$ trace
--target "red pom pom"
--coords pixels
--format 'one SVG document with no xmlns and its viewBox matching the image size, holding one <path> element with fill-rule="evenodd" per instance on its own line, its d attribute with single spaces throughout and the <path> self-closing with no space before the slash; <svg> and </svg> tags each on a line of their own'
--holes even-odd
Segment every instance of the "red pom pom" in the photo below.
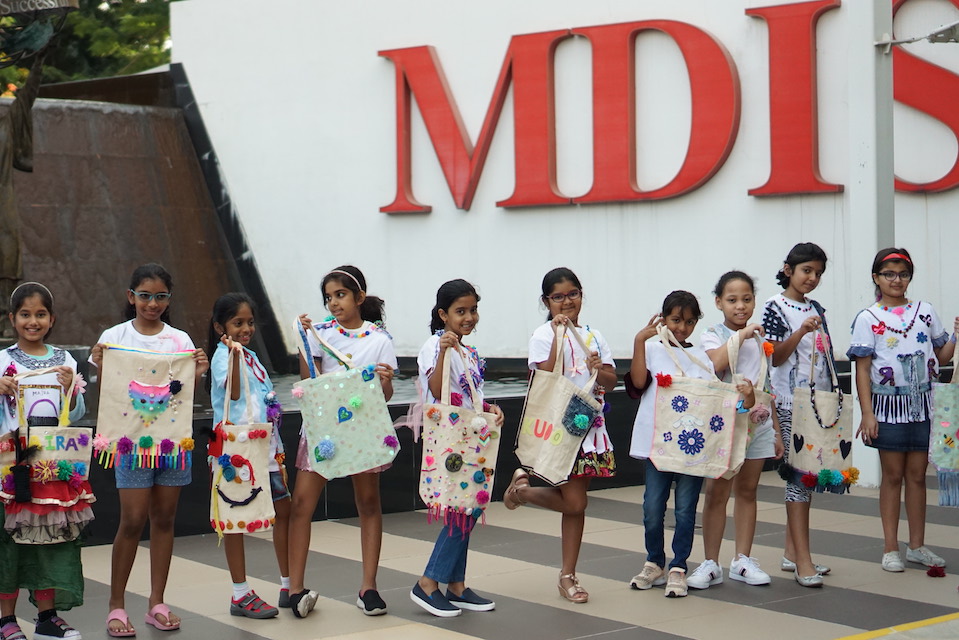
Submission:
<svg viewBox="0 0 959 640">
<path fill-rule="evenodd" d="M 945 577 L 946 575 L 943 567 L 930 567 L 927 572 L 927 575 L 931 577 Z"/>
<path fill-rule="evenodd" d="M 817 482 L 817 476 L 811 473 L 806 473 L 808 474 L 803 475 L 801 479 L 802 484 L 808 488 L 812 488 L 816 486 Z"/>
<path fill-rule="evenodd" d="M 238 468 L 245 465 L 246 461 L 243 457 L 235 453 L 230 460 L 231 465 Z"/>
<path fill-rule="evenodd" d="M 663 388 L 667 388 L 671 385 L 672 379 L 671 375 L 660 372 L 655 375 L 656 380 L 659 387 Z"/>
</svg>

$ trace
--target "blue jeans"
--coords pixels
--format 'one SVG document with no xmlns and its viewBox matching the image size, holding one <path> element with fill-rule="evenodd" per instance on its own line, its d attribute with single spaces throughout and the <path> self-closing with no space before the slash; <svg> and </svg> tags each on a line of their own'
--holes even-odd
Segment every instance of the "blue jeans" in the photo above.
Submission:
<svg viewBox="0 0 959 640">
<path fill-rule="evenodd" d="M 645 467 L 646 477 L 643 509 L 647 560 L 661 567 L 665 567 L 664 526 L 666 506 L 672 484 L 676 482 L 675 497 L 675 528 L 673 536 L 672 549 L 674 558 L 668 567 L 687 569 L 687 561 L 692 549 L 697 504 L 704 478 L 669 472 L 660 472 L 647 458 Z"/>
<path fill-rule="evenodd" d="M 452 522 L 440 530 L 431 556 L 423 575 L 442 584 L 465 582 L 465 577 L 470 531 L 465 531 Z"/>
</svg>

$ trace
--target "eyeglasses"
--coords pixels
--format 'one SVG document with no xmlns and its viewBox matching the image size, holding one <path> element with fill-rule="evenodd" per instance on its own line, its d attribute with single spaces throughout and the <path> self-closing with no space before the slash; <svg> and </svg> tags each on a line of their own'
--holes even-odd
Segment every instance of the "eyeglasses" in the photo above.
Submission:
<svg viewBox="0 0 959 640">
<path fill-rule="evenodd" d="M 559 304 L 564 302 L 567 299 L 573 301 L 581 298 L 582 292 L 578 289 L 574 289 L 565 294 L 560 293 L 556 293 L 548 296 L 548 298 L 551 302 Z"/>
<path fill-rule="evenodd" d="M 165 292 L 156 293 L 140 292 L 130 289 L 129 292 L 133 294 L 140 302 L 147 303 L 156 300 L 158 304 L 168 302 L 172 295 L 171 293 Z"/>
<path fill-rule="evenodd" d="M 878 274 L 882 276 L 886 280 L 890 282 L 895 281 L 897 278 L 905 282 L 911 280 L 912 276 L 911 272 L 905 271 L 901 272 L 891 271 L 885 271 Z"/>
</svg>

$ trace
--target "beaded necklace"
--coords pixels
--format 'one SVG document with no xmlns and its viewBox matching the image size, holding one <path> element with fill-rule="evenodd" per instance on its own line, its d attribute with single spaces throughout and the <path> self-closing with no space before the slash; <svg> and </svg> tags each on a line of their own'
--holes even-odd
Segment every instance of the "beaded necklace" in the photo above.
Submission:
<svg viewBox="0 0 959 640">
<path fill-rule="evenodd" d="M 372 332 L 372 327 L 364 331 L 351 331 L 344 328 L 337 322 L 335 318 L 331 318 L 332 325 L 336 328 L 339 333 L 349 338 L 358 339 L 368 337 Z"/>
<path fill-rule="evenodd" d="M 813 307 L 812 303 L 807 300 L 808 305 L 805 309 L 799 305 L 793 304 L 791 302 L 785 295 L 781 295 L 783 303 L 788 307 L 802 313 L 809 313 Z"/>
<path fill-rule="evenodd" d="M 902 329 L 896 329 L 880 321 L 879 325 L 873 326 L 873 331 L 879 335 L 883 335 L 881 331 L 877 331 L 877 329 L 886 330 L 906 337 L 914 325 L 918 316 L 918 306 L 911 320 L 907 324 L 903 317 L 913 306 L 912 301 L 908 301 L 905 306 L 890 307 L 877 302 L 875 306 L 900 318 L 901 325 Z"/>
</svg>

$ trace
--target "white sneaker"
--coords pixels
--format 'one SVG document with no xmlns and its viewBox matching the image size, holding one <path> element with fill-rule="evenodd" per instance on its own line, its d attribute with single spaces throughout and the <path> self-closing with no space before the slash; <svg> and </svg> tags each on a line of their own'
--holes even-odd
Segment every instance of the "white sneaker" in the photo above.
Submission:
<svg viewBox="0 0 959 640">
<path fill-rule="evenodd" d="M 881 564 L 883 570 L 890 572 L 904 572 L 904 565 L 901 559 L 900 552 L 898 551 L 891 551 L 883 554 Z"/>
<path fill-rule="evenodd" d="M 946 567 L 944 559 L 939 556 L 923 545 L 916 549 L 912 549 L 907 546 L 906 561 L 922 564 L 929 567 Z"/>
<path fill-rule="evenodd" d="M 699 589 L 706 589 L 712 585 L 721 584 L 723 581 L 723 570 L 714 560 L 707 559 L 694 570 L 691 574 L 687 576 L 687 585 L 692 588 Z"/>
<path fill-rule="evenodd" d="M 739 554 L 740 555 L 731 562 L 729 577 L 734 580 L 741 581 L 753 586 L 769 584 L 771 581 L 770 577 L 767 573 L 760 569 L 758 561 L 754 558 Z"/>
</svg>

